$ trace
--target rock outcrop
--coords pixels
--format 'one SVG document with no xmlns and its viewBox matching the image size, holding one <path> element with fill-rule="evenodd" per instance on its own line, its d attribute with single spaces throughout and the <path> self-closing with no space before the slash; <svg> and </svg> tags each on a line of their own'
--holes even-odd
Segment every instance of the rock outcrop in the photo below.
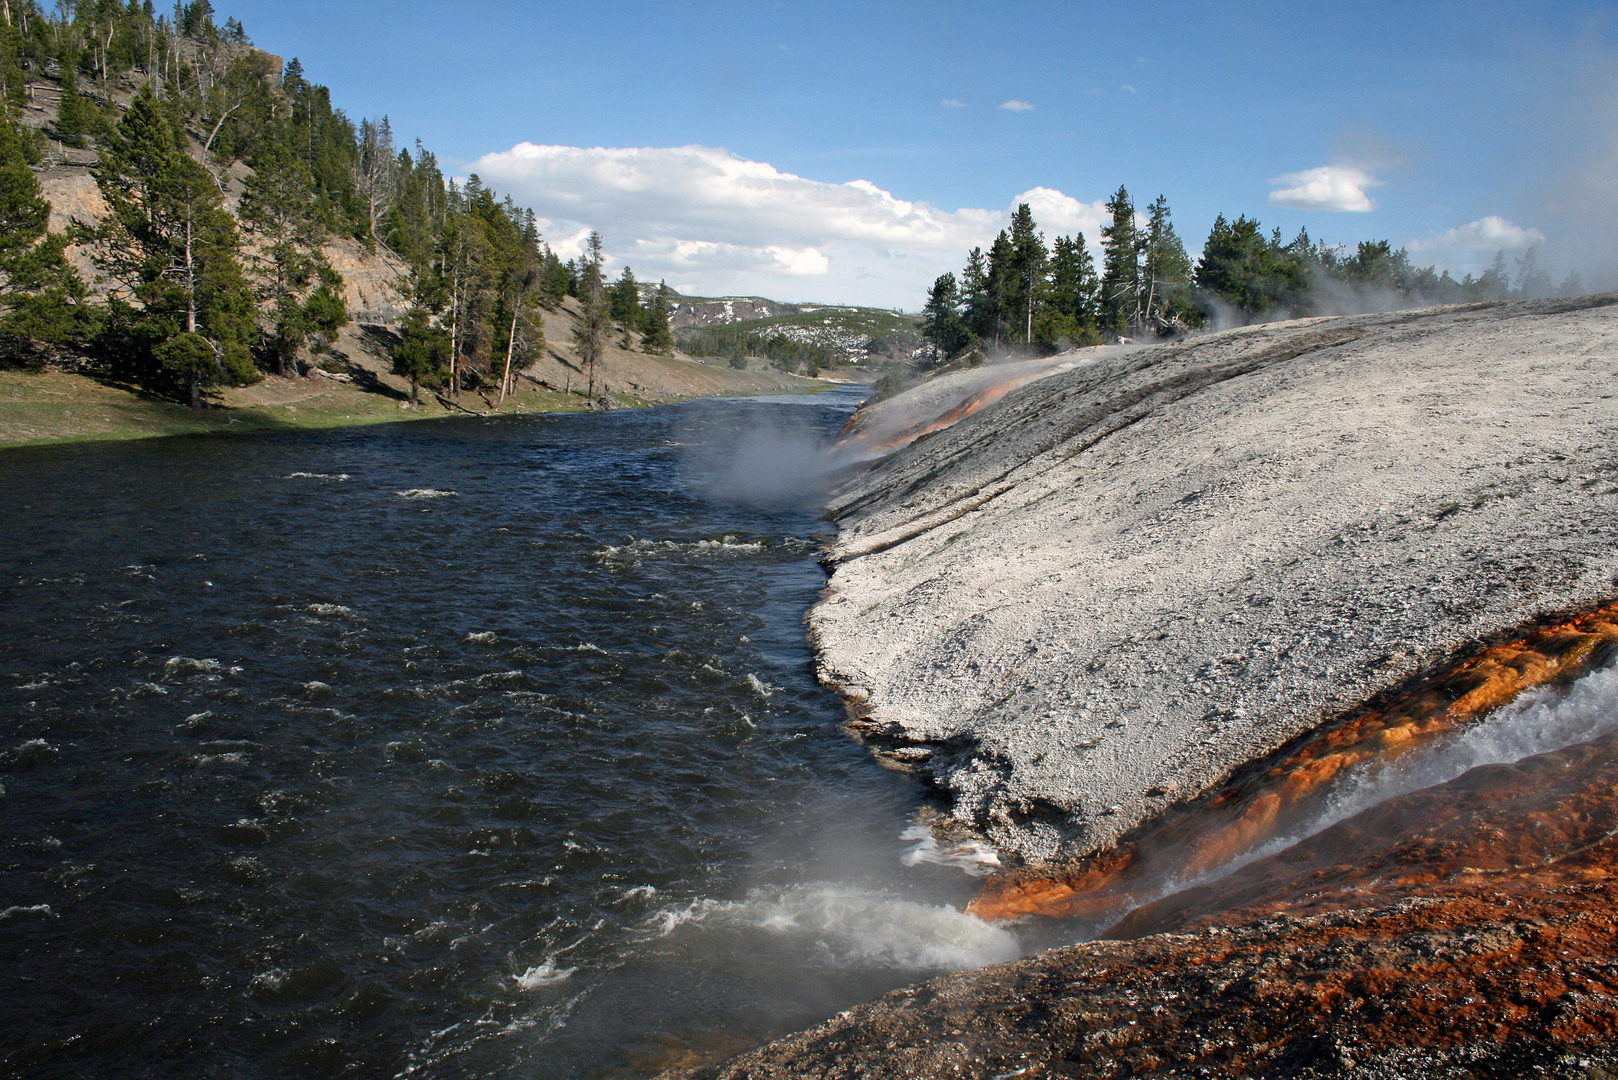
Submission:
<svg viewBox="0 0 1618 1080">
<path fill-rule="evenodd" d="M 829 592 L 810 617 L 824 668 L 878 755 L 935 783 L 957 817 L 1023 857 L 1023 867 L 991 883 L 973 908 L 986 918 L 1022 917 L 1026 936 L 1075 943 L 898 991 L 728 1062 L 668 1074 L 686 1080 L 1116 1077 L 1618 1077 L 1618 580 L 1618 295 L 1292 322 L 1130 352 L 1070 356 L 1003 392 L 975 377 L 908 416 L 899 398 L 852 437 L 914 443 L 845 483 L 832 505 L 841 525 Z M 1293 830 L 1340 777 L 1374 762 L 1394 786 L 1359 788 Z M 1535 685 L 1565 694 L 1492 711 Z M 941 405 L 970 415 L 929 434 Z"/>
<path fill-rule="evenodd" d="M 955 817 L 1030 864 L 1061 862 L 1097 849 L 1249 761 L 1473 642 L 1551 611 L 1576 608 L 1618 595 L 1618 295 L 1306 320 L 1252 327 L 1139 350 L 1059 358 L 1074 365 L 1008 391 L 997 403 L 923 437 L 847 480 L 830 503 L 839 526 L 828 592 L 809 617 L 824 679 L 847 696 L 856 727 L 887 762 L 917 771 L 941 791 Z"/>
</svg>

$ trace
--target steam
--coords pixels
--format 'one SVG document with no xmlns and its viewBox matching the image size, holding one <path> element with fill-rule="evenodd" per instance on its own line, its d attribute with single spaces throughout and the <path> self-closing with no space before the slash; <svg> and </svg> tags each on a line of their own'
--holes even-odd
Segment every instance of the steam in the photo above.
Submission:
<svg viewBox="0 0 1618 1080">
<path fill-rule="evenodd" d="M 809 428 L 806 419 L 803 427 L 786 427 L 772 421 L 763 422 L 743 433 L 706 472 L 705 496 L 714 502 L 761 506 L 810 506 L 824 499 L 839 464 L 830 444 Z"/>
</svg>

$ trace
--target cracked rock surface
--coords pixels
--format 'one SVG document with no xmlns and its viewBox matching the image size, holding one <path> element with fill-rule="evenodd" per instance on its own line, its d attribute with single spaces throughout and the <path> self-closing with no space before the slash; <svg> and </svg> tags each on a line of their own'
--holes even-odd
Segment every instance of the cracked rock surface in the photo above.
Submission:
<svg viewBox="0 0 1618 1080">
<path fill-rule="evenodd" d="M 871 747 L 889 763 L 917 772 L 942 789 L 956 818 L 1031 864 L 1063 861 L 1104 846 L 1169 803 L 1200 791 L 1237 766 L 1470 642 L 1548 611 L 1591 603 L 1618 590 L 1618 294 L 1294 321 L 1228 331 L 1155 347 L 1084 358 L 850 476 L 834 494 L 829 510 L 840 526 L 828 590 L 809 618 L 822 678 L 842 691 Z"/>
</svg>

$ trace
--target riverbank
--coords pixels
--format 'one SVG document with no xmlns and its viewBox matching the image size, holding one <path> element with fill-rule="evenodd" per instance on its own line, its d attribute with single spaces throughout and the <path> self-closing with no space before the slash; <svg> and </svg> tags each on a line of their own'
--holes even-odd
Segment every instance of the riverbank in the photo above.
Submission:
<svg viewBox="0 0 1618 1080">
<path fill-rule="evenodd" d="M 357 385 L 353 376 L 337 380 L 324 375 L 288 378 L 269 377 L 251 387 L 222 389 L 211 407 L 199 410 L 145 393 L 137 387 L 52 368 L 41 370 L 0 370 L 0 448 L 70 442 L 111 441 L 180 435 L 221 434 L 349 426 L 483 414 L 505 415 L 589 410 L 591 404 L 582 393 L 540 384 L 532 378 L 520 379 L 516 392 L 500 402 L 472 392 L 463 393 L 459 400 L 422 391 L 418 405 L 411 405 L 407 389 L 371 379 L 375 386 Z M 642 407 L 699 397 L 741 396 L 764 393 L 810 393 L 830 388 L 834 383 L 769 372 L 740 372 L 735 378 L 698 371 L 692 385 L 669 389 L 614 387 L 610 396 L 617 407 Z"/>
<path fill-rule="evenodd" d="M 844 693 L 853 727 L 881 759 L 932 784 L 954 828 L 988 836 L 1020 866 L 990 882 L 971 909 L 988 919 L 1019 919 L 1026 940 L 1093 940 L 905 989 L 734 1060 L 673 1075 L 716 1078 L 1149 1076 L 1296 1077 L 1606 1076 L 1618 1071 L 1618 773 L 1618 608 L 1618 295 L 1299 321 L 1238 330 L 1118 355 L 1076 354 L 1056 369 L 955 420 L 848 479 L 830 504 L 839 526 L 828 590 L 809 618 L 824 679 Z M 933 401 L 904 425 L 926 432 Z"/>
</svg>

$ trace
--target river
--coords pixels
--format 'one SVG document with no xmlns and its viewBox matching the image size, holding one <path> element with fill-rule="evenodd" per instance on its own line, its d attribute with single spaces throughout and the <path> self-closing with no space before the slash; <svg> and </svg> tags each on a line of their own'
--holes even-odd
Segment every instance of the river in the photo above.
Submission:
<svg viewBox="0 0 1618 1080">
<path fill-rule="evenodd" d="M 1015 956 L 1016 938 L 958 913 L 974 881 L 917 839 L 913 816 L 924 796 L 911 779 L 882 769 L 839 728 L 843 708 L 814 678 L 801 618 L 824 584 L 812 491 L 760 499 L 805 472 L 795 455 L 845 422 L 856 394 L 709 402 L 610 414 L 467 419 L 223 439 L 179 439 L 0 452 L 8 508 L 0 583 L 4 707 L 0 730 L 0 1064 L 13 1076 L 628 1077 L 742 1048 L 936 972 Z"/>
</svg>

